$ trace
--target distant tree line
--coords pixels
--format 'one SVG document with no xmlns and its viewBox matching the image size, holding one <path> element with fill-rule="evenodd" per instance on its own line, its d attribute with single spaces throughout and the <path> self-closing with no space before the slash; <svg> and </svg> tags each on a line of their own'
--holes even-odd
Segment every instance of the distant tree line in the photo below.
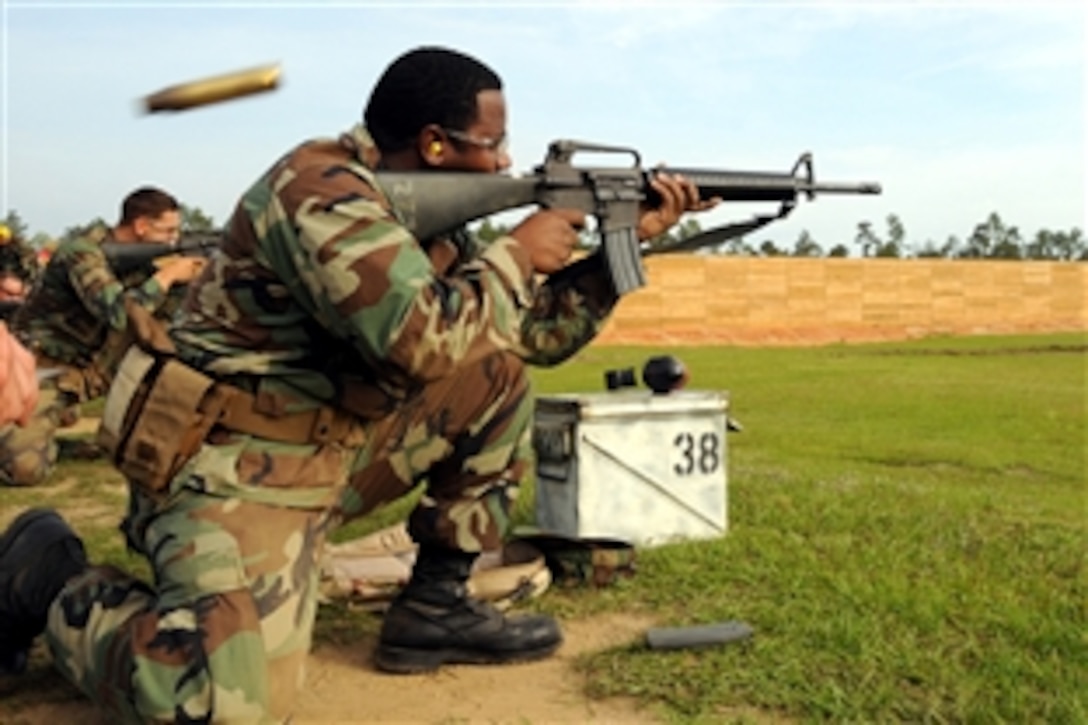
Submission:
<svg viewBox="0 0 1088 725">
<path fill-rule="evenodd" d="M 859 222 L 853 242 L 861 257 L 878 258 L 923 258 L 1088 261 L 1088 244 L 1079 228 L 1063 231 L 1041 229 L 1030 239 L 1024 239 L 1017 227 L 1005 224 L 997 212 L 992 212 L 986 220 L 978 224 L 964 240 L 952 234 L 940 245 L 928 239 L 923 245 L 913 245 L 907 242 L 905 226 L 897 215 L 887 215 L 885 234 L 880 234 L 869 221 Z M 837 243 L 826 249 L 805 229 L 799 235 L 792 248 L 780 248 L 774 241 L 766 240 L 754 247 L 745 237 L 732 238 L 708 253 L 757 256 L 832 257 L 850 257 L 852 252 L 844 243 Z M 679 239 L 692 235 L 693 230 L 681 227 Z"/>
<path fill-rule="evenodd" d="M 905 226 L 897 215 L 889 214 L 882 234 L 868 221 L 859 222 L 853 242 L 861 257 L 882 258 L 923 258 L 1088 261 L 1088 245 L 1079 227 L 1067 231 L 1042 229 L 1029 239 L 1025 239 L 1017 227 L 1008 225 L 994 211 L 964 239 L 951 235 L 941 244 L 928 240 L 919 246 L 908 243 Z M 707 254 L 758 256 L 825 257 L 851 257 L 851 248 L 841 242 L 825 247 L 804 229 L 791 247 L 781 247 L 770 239 L 759 242 L 750 241 L 750 235 L 737 237 L 700 252 Z M 44 233 L 28 234 L 29 229 L 16 211 L 9 211 L 4 221 L 13 232 L 37 248 L 50 248 L 61 242 L 82 236 L 95 227 L 108 224 L 100 218 L 66 228 L 56 239 Z M 182 232 L 206 232 L 216 228 L 213 218 L 198 208 L 182 205 Z M 650 241 L 651 246 L 668 245 L 700 234 L 703 230 L 696 219 L 689 217 L 667 234 Z M 471 228 L 481 242 L 489 242 L 509 231 L 509 227 L 486 219 Z M 598 244 L 595 235 L 588 231 L 583 233 L 581 247 L 588 249 Z"/>
</svg>

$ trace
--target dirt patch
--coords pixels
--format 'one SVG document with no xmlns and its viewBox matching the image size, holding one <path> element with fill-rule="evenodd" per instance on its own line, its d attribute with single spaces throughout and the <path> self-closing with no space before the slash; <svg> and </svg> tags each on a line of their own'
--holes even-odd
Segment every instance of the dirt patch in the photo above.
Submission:
<svg viewBox="0 0 1088 725">
<path fill-rule="evenodd" d="M 539 662 L 493 667 L 450 666 L 428 675 L 394 676 L 377 672 L 371 661 L 373 638 L 348 647 L 325 645 L 317 647 L 310 658 L 306 687 L 299 700 L 293 723 L 361 722 L 374 723 L 629 723 L 635 725 L 665 721 L 653 712 L 628 699 L 589 700 L 583 692 L 583 680 L 573 663 L 580 654 L 618 646 L 640 639 L 652 620 L 620 613 L 564 623 L 565 641 L 555 656 Z M 56 675 L 48 674 L 32 676 L 24 689 L 18 680 L 0 681 L 0 695 L 19 695 L 20 704 L 8 709 L 0 697 L 0 721 L 20 725 L 51 725 L 59 722 L 104 725 L 110 722 L 98 708 L 82 699 Z"/>
<path fill-rule="evenodd" d="M 582 677 L 574 670 L 573 661 L 580 654 L 625 644 L 641 637 L 650 620 L 620 613 L 564 624 L 565 643 L 554 657 L 538 662 L 496 667 L 447 667 L 433 674 L 410 676 L 389 676 L 376 671 L 371 661 L 372 640 L 352 649 L 320 647 L 311 660 L 307 689 L 300 701 L 295 722 L 359 721 L 374 722 L 487 722 L 491 723 L 598 722 L 654 723 L 663 721 L 630 701 L 614 699 L 596 702 L 584 696 Z M 417 697 L 405 697 L 406 692 L 416 693 Z"/>
</svg>

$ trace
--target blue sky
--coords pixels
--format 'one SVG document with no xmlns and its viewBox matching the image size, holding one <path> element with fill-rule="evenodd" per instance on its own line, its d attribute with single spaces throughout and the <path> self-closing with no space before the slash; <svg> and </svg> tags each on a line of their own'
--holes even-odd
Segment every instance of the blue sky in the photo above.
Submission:
<svg viewBox="0 0 1088 725">
<path fill-rule="evenodd" d="M 2 0 L 2 86 L 0 98 L 0 215 L 15 209 L 33 231 L 55 233 L 98 216 L 114 222 L 121 197 L 140 184 L 157 184 L 223 222 L 245 187 L 284 150 L 306 137 L 335 134 L 357 121 L 372 83 L 392 57 L 421 44 L 441 44 L 473 53 L 498 70 L 505 81 L 515 173 L 528 171 L 541 160 L 550 139 L 569 138 L 636 147 L 647 164 L 787 171 L 801 151 L 812 151 L 818 178 L 843 181 L 878 180 L 886 189 L 881 197 L 830 197 L 799 205 L 790 218 L 757 233 L 751 242 L 769 238 L 787 247 L 806 229 L 824 248 L 853 241 L 859 222 L 868 221 L 883 235 L 889 213 L 900 216 L 912 245 L 966 236 L 994 210 L 1029 239 L 1040 228 L 1067 230 L 1085 224 L 1085 8 L 1081 2 L 979 3 L 953 2 L 747 3 L 635 2 L 530 3 L 320 2 L 119 2 Z M 174 83 L 271 62 L 281 63 L 284 81 L 276 92 L 175 114 L 141 115 L 140 97 Z M 768 208 L 732 205 L 701 217 L 704 227 Z"/>
</svg>

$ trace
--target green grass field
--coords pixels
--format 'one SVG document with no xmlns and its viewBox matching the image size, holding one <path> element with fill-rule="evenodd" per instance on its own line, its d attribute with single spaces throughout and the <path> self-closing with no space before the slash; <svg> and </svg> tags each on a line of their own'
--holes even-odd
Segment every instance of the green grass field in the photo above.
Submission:
<svg viewBox="0 0 1088 725">
<path fill-rule="evenodd" d="M 1068 334 L 1018 337 L 937 338 L 909 342 L 811 348 L 592 348 L 559 369 L 533 372 L 538 394 L 601 390 L 604 370 L 641 364 L 650 354 L 675 353 L 689 366 L 692 388 L 729 391 L 731 414 L 745 429 L 729 436 L 729 534 L 719 540 L 676 544 L 641 551 L 637 576 L 603 590 L 552 590 L 532 605 L 567 618 L 620 611 L 647 614 L 665 626 L 743 619 L 757 634 L 744 644 L 705 650 L 651 651 L 638 644 L 586 656 L 579 662 L 592 696 L 632 695 L 677 723 L 716 723 L 738 719 L 855 722 L 1088 723 L 1088 578 L 1085 567 L 1088 512 L 1085 335 Z M 125 496 L 117 478 L 97 464 L 64 463 L 52 488 L 3 491 L 4 508 L 54 501 L 76 517 L 96 557 L 132 566 L 114 527 Z M 318 637 L 326 642 L 377 629 L 376 620 L 332 605 L 319 612 Z M 404 515 L 405 503 L 352 526 L 338 539 L 364 532 Z M 520 522 L 531 522 L 531 482 L 518 506 Z"/>
<path fill-rule="evenodd" d="M 593 693 L 630 695 L 661 703 L 678 722 L 720 722 L 736 708 L 753 708 L 800 720 L 1088 723 L 1088 579 L 1085 568 L 1088 486 L 1086 482 L 1086 341 L 1083 335 L 937 339 L 904 343 L 793 349 L 589 350 L 576 364 L 538 376 L 540 391 L 600 389 L 603 369 L 640 365 L 649 354 L 676 353 L 692 371 L 691 387 L 730 391 L 731 413 L 745 428 L 729 438 L 730 533 L 719 541 L 670 546 L 643 551 L 639 576 L 603 596 L 586 593 L 563 604 L 567 616 L 598 609 L 644 610 L 673 625 L 741 619 L 755 627 L 756 636 L 743 646 L 662 654 L 637 647 L 590 656 L 582 663 Z"/>
</svg>

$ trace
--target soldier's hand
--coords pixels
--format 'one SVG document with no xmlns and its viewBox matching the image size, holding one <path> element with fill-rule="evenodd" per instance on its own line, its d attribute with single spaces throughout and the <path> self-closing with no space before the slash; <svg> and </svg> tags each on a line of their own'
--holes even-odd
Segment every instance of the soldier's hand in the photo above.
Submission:
<svg viewBox="0 0 1088 725">
<path fill-rule="evenodd" d="M 4 323 L 0 322 L 0 424 L 16 423 L 25 426 L 38 402 L 38 390 L 35 359 L 31 353 L 25 349 L 9 331 Z"/>
<path fill-rule="evenodd" d="M 585 227 L 585 214 L 579 210 L 558 208 L 538 211 L 525 219 L 509 233 L 529 252 L 535 272 L 545 274 L 554 273 L 566 265 L 579 241 L 578 231 Z"/>
<path fill-rule="evenodd" d="M 164 288 L 168 288 L 175 284 L 183 284 L 188 283 L 197 277 L 203 270 L 206 265 L 206 259 L 199 257 L 193 257 L 177 256 L 164 261 L 154 276 Z"/>
<path fill-rule="evenodd" d="M 643 210 L 639 220 L 638 235 L 641 240 L 647 240 L 664 233 L 677 223 L 684 213 L 692 211 L 702 211 L 715 207 L 721 200 L 716 198 L 704 201 L 700 199 L 697 185 L 682 176 L 676 176 L 656 171 L 650 180 L 650 186 L 661 196 L 661 203 L 656 207 Z"/>
<path fill-rule="evenodd" d="M 449 239 L 444 238 L 433 241 L 426 250 L 436 276 L 445 276 L 455 264 L 460 256 L 458 248 Z"/>
</svg>

